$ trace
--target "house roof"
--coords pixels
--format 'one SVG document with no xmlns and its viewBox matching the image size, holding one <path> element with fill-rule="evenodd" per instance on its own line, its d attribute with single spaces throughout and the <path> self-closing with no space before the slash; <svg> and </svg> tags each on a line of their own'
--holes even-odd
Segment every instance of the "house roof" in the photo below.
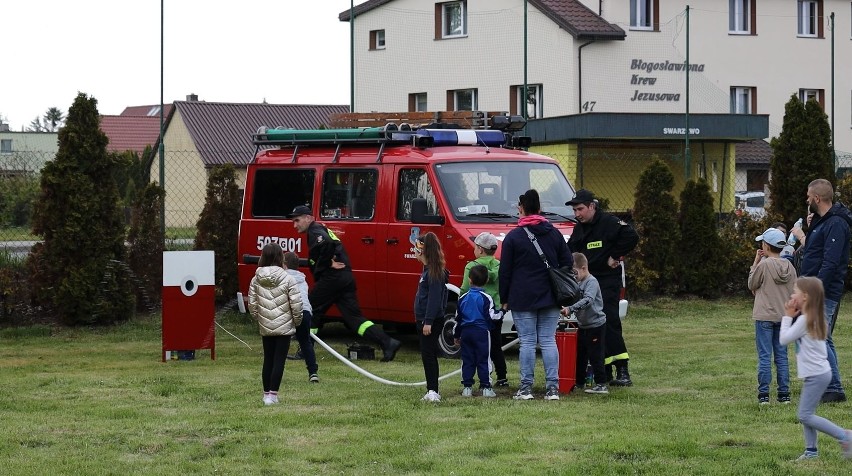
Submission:
<svg viewBox="0 0 852 476">
<path fill-rule="evenodd" d="M 575 38 L 582 40 L 624 40 L 626 34 L 624 30 L 618 26 L 608 22 L 577 0 L 529 0 L 529 3 L 541 11 L 549 18 Z M 393 0 L 369 0 L 354 7 L 354 15 L 356 16 L 391 2 Z M 339 21 L 349 21 L 351 12 L 347 9 L 339 14 Z"/>
<path fill-rule="evenodd" d="M 303 129 L 315 129 L 322 126 L 328 127 L 329 115 L 349 112 L 349 105 L 282 105 L 259 103 L 224 103 L 193 101 L 176 101 L 174 104 L 188 130 L 205 166 L 219 165 L 229 163 L 239 166 L 246 166 L 254 158 L 255 148 L 251 137 L 261 126 Z"/>
<path fill-rule="evenodd" d="M 142 154 L 146 146 L 156 147 L 160 131 L 159 116 L 127 116 L 103 115 L 101 119 L 100 127 L 110 140 L 106 150 L 113 152 L 123 152 L 129 150 Z"/>
<path fill-rule="evenodd" d="M 126 107 L 120 116 L 150 116 L 159 117 L 160 108 L 159 103 L 155 105 L 131 106 Z M 164 117 L 168 116 L 171 112 L 173 105 L 171 104 L 163 104 L 164 113 Z"/>
<path fill-rule="evenodd" d="M 736 163 L 739 165 L 764 165 L 768 166 L 773 155 L 773 150 L 767 141 L 759 139 L 736 144 Z"/>
</svg>

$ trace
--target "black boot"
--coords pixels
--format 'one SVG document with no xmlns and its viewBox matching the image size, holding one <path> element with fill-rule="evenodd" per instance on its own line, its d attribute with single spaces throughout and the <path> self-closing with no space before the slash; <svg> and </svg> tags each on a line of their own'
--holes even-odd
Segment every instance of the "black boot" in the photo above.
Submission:
<svg viewBox="0 0 852 476">
<path fill-rule="evenodd" d="M 401 342 L 388 336 L 385 332 L 375 325 L 372 325 L 365 330 L 364 335 L 379 344 L 383 351 L 382 362 L 388 362 L 393 360 L 397 352 L 401 346 Z"/>
<path fill-rule="evenodd" d="M 300 347 L 294 354 L 286 356 L 287 360 L 304 360 L 304 357 L 301 352 L 301 351 Z"/>
<path fill-rule="evenodd" d="M 617 386 L 626 386 L 624 387 L 632 386 L 632 381 L 629 374 L 627 362 L 626 361 L 620 364 L 616 364 L 616 378 L 610 382 L 610 385 Z"/>
</svg>

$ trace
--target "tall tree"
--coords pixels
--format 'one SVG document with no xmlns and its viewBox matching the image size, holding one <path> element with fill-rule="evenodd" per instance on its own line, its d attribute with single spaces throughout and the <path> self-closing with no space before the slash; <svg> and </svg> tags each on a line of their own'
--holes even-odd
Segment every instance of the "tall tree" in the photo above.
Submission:
<svg viewBox="0 0 852 476">
<path fill-rule="evenodd" d="M 127 319 L 132 315 L 134 303 L 127 274 L 123 265 L 125 253 L 125 229 L 119 206 L 119 194 L 114 178 L 114 169 L 119 166 L 112 155 L 107 153 L 108 137 L 99 129 L 100 121 L 95 99 L 80 92 L 69 110 L 66 126 L 59 130 L 59 149 L 54 160 L 48 161 L 41 174 L 41 191 L 34 210 L 33 232 L 43 237 L 43 242 L 35 247 L 29 257 L 33 285 L 44 304 L 50 304 L 62 321 L 68 324 L 98 324 Z"/>
<path fill-rule="evenodd" d="M 55 107 L 50 107 L 46 112 L 43 118 L 43 123 L 42 125 L 47 132 L 56 132 L 62 125 L 65 118 L 63 112 L 59 108 Z"/>
<path fill-rule="evenodd" d="M 236 181 L 236 171 L 231 163 L 214 167 L 210 170 L 207 186 L 205 204 L 197 223 L 197 232 L 194 246 L 194 250 L 213 250 L 215 255 L 216 302 L 222 304 L 234 299 L 238 290 L 237 263 L 237 242 L 242 201 Z"/>
<path fill-rule="evenodd" d="M 702 178 L 697 181 L 689 180 L 680 195 L 680 211 L 678 219 L 680 231 L 680 242 L 677 248 L 677 259 L 680 281 L 680 290 L 686 293 L 711 298 L 719 297 L 721 290 L 720 283 L 724 277 L 725 267 L 724 257 L 721 252 L 716 213 L 713 206 L 713 198 L 706 180 Z M 695 252 L 698 248 L 702 252 Z"/>
<path fill-rule="evenodd" d="M 41 122 L 41 118 L 37 117 L 35 117 L 27 128 L 28 133 L 29 132 L 45 132 L 46 130 L 42 124 Z"/>
<path fill-rule="evenodd" d="M 769 186 L 772 200 L 771 211 L 783 216 L 783 221 L 791 223 L 806 215 L 805 197 L 807 192 L 807 186 L 813 179 L 822 178 L 836 183 L 831 142 L 831 132 L 827 117 L 817 101 L 812 100 L 806 105 L 794 94 L 786 104 L 781 134 L 770 141 L 773 152 L 773 157 L 770 164 L 771 180 Z"/>
<path fill-rule="evenodd" d="M 669 166 L 660 159 L 655 159 L 641 174 L 636 188 L 633 215 L 640 240 L 636 250 L 632 255 L 637 259 L 631 269 L 631 274 L 638 290 L 655 293 L 667 293 L 675 291 L 677 287 L 675 276 L 675 247 L 679 241 L 679 229 L 677 221 L 677 205 L 671 192 L 674 186 L 674 176 Z"/>
</svg>

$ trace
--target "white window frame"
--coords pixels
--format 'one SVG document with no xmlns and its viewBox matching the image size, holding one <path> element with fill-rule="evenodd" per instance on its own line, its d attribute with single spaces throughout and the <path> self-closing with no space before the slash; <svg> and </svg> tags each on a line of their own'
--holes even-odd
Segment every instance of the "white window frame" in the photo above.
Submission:
<svg viewBox="0 0 852 476">
<path fill-rule="evenodd" d="M 478 91 L 474 88 L 469 89 L 455 90 L 453 92 L 453 103 L 454 107 L 453 110 L 458 111 L 465 110 L 474 111 L 478 110 Z M 470 96 L 471 109 L 461 109 L 459 105 L 461 101 L 460 96 L 467 94 L 471 95 Z"/>
<path fill-rule="evenodd" d="M 818 15 L 819 11 L 817 0 L 798 0 L 797 6 L 798 34 L 799 37 L 818 37 L 819 29 L 818 23 L 820 19 Z"/>
<path fill-rule="evenodd" d="M 467 36 L 467 15 L 466 0 L 450 2 L 442 4 L 441 12 L 442 24 L 441 26 L 442 38 L 455 38 Z M 453 18 L 457 11 L 460 25 L 456 28 L 457 32 L 451 34 L 450 30 Z"/>
<path fill-rule="evenodd" d="M 381 29 L 383 30 L 377 30 L 376 33 L 376 49 L 386 49 L 385 30 Z"/>
<path fill-rule="evenodd" d="M 415 93 L 414 96 L 414 112 L 428 112 L 428 100 L 427 93 Z M 420 107 L 422 102 L 422 108 Z"/>
<path fill-rule="evenodd" d="M 0 140 L 0 153 L 5 154 L 10 154 L 13 152 L 12 145 L 12 139 L 4 139 Z"/>
<path fill-rule="evenodd" d="M 800 88 L 799 91 L 799 98 L 803 103 L 807 103 L 811 99 L 816 100 L 819 104 L 821 101 L 821 92 L 819 89 L 805 88 Z"/>
<path fill-rule="evenodd" d="M 730 96 L 731 114 L 753 114 L 752 107 L 752 101 L 753 87 L 730 87 Z"/>
<path fill-rule="evenodd" d="M 630 0 L 630 30 L 640 30 L 653 31 L 654 2 L 658 0 Z"/>
<path fill-rule="evenodd" d="M 515 100 L 518 113 L 522 115 L 526 107 L 528 120 L 529 119 L 543 118 L 543 106 L 542 95 L 543 89 L 541 84 L 527 84 L 527 96 L 533 100 L 531 104 L 523 99 L 523 85 L 516 86 L 517 93 Z"/>
<path fill-rule="evenodd" d="M 751 0 L 729 0 L 729 34 L 751 34 Z"/>
</svg>

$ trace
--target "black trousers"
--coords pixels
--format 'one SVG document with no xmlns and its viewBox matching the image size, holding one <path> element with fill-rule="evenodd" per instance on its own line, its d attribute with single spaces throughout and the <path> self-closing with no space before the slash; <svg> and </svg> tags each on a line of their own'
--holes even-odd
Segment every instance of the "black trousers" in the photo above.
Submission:
<svg viewBox="0 0 852 476">
<path fill-rule="evenodd" d="M 262 339 L 264 354 L 264 358 L 262 368 L 262 381 L 264 392 L 278 392 L 282 380 L 285 363 L 291 340 L 291 336 L 263 336 Z"/>
<path fill-rule="evenodd" d="M 303 316 L 301 324 L 297 327 L 295 336 L 301 350 L 301 355 L 303 356 L 307 369 L 309 375 L 317 373 L 318 369 L 313 341 L 310 335 L 310 331 L 312 322 L 312 313 L 309 311 L 303 311 L 302 316 Z"/>
<path fill-rule="evenodd" d="M 349 330 L 357 333 L 365 322 L 357 298 L 354 276 L 348 271 L 327 271 L 317 280 L 309 292 L 309 299 L 313 309 L 315 325 L 332 305 L 336 305 L 341 313 L 344 323 Z M 358 334 L 363 336 L 363 330 Z"/>
<path fill-rule="evenodd" d="M 629 358 L 627 348 L 622 333 L 622 325 L 621 320 L 618 314 L 618 305 L 622 283 L 620 274 L 616 275 L 601 277 L 596 276 L 599 282 L 601 290 L 603 302 L 603 311 L 606 317 L 605 348 L 604 352 L 605 364 L 619 366 L 619 361 L 626 362 Z"/>
<path fill-rule="evenodd" d="M 609 379 L 605 371 L 604 360 L 605 337 L 606 331 L 606 324 L 594 328 L 584 329 L 582 328 L 578 329 L 577 346 L 576 373 L 575 372 L 576 385 L 582 386 L 583 379 L 585 379 L 587 362 L 591 364 L 594 374 L 594 382 L 597 384 L 607 384 Z"/>
<path fill-rule="evenodd" d="M 439 375 L 439 363 L 438 365 L 439 350 L 438 339 L 443 328 L 443 319 L 436 319 L 433 323 L 431 328 L 432 330 L 430 336 L 424 336 L 422 332 L 423 326 L 423 321 L 417 321 L 417 331 L 419 339 L 421 354 L 425 377 L 427 385 L 427 390 L 432 390 L 438 393 Z"/>
<path fill-rule="evenodd" d="M 507 367 L 504 353 L 502 349 L 502 329 L 503 319 L 492 321 L 493 326 L 490 332 L 490 357 L 494 365 L 497 380 L 506 379 L 507 377 Z"/>
</svg>

